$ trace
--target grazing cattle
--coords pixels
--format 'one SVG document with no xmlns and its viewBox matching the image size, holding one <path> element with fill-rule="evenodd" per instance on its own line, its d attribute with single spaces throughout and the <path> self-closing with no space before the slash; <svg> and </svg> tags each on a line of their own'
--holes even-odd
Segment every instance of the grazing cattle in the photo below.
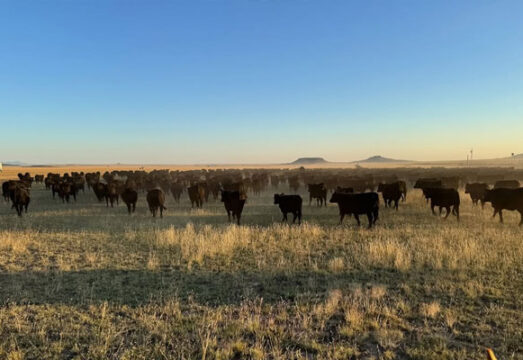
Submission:
<svg viewBox="0 0 523 360">
<path fill-rule="evenodd" d="M 485 191 L 489 188 L 487 184 L 485 183 L 467 183 L 465 187 L 465 193 L 470 195 L 473 205 L 477 205 L 479 200 L 480 204 L 481 202 L 481 206 L 483 209 L 485 203 L 484 199 Z"/>
<path fill-rule="evenodd" d="M 128 209 L 128 213 L 130 214 L 133 212 L 135 212 L 138 195 L 137 191 L 131 188 L 127 187 L 126 187 L 120 196 L 121 196 L 122 200 L 126 205 Z"/>
<path fill-rule="evenodd" d="M 184 188 L 182 184 L 177 182 L 175 182 L 171 184 L 170 190 L 173 197 L 176 202 L 179 203 L 180 199 L 182 193 Z"/>
<path fill-rule="evenodd" d="M 237 220 L 237 224 L 240 225 L 240 220 L 243 209 L 247 198 L 246 194 L 239 191 L 232 191 L 223 190 L 221 193 L 221 200 L 224 204 L 228 217 L 230 223 L 231 219 L 231 215 L 232 213 L 232 218 Z"/>
<path fill-rule="evenodd" d="M 188 191 L 189 198 L 191 202 L 191 206 L 194 207 L 195 204 L 197 208 L 201 208 L 203 204 L 205 197 L 205 188 L 200 184 L 196 184 L 191 186 L 187 189 Z"/>
<path fill-rule="evenodd" d="M 403 192 L 401 190 L 399 182 L 395 182 L 391 183 L 379 183 L 377 192 L 382 192 L 383 199 L 386 207 L 392 206 L 392 202 L 394 202 L 394 208 L 398 211 L 398 205 L 399 201 L 402 197 Z"/>
<path fill-rule="evenodd" d="M 293 214 L 293 224 L 298 218 L 298 224 L 301 224 L 302 212 L 302 200 L 301 196 L 297 195 L 286 195 L 282 194 L 274 194 L 274 204 L 278 205 L 283 215 L 282 222 L 287 220 L 287 216 L 288 212 Z"/>
<path fill-rule="evenodd" d="M 503 223 L 503 219 L 502 210 L 508 210 L 512 211 L 516 210 L 520 213 L 521 219 L 519 223 L 520 227 L 523 223 L 523 188 L 513 189 L 509 189 L 499 188 L 501 189 L 486 190 L 485 192 L 484 201 L 491 203 L 494 209 L 493 218 L 499 213 L 500 222 Z"/>
<path fill-rule="evenodd" d="M 379 214 L 379 198 L 377 193 L 373 192 L 351 194 L 334 192 L 330 200 L 331 203 L 337 203 L 339 208 L 340 224 L 342 224 L 344 216 L 353 214 L 359 227 L 360 224 L 359 215 L 366 214 L 369 222 L 369 229 L 377 221 Z"/>
<path fill-rule="evenodd" d="M 494 186 L 494 189 L 498 189 L 502 188 L 507 189 L 518 189 L 520 186 L 520 184 L 518 180 L 499 180 L 498 182 L 497 180 Z"/>
<path fill-rule="evenodd" d="M 158 188 L 150 190 L 147 193 L 146 199 L 150 210 L 154 218 L 156 216 L 158 209 L 160 212 L 160 216 L 162 219 L 163 215 L 163 210 L 164 210 L 168 209 L 164 206 L 165 200 L 165 195 L 164 193 L 161 189 Z"/>
<path fill-rule="evenodd" d="M 35 178 L 34 176 L 35 183 L 43 183 L 44 181 L 44 175 L 35 175 Z"/>
<path fill-rule="evenodd" d="M 312 199 L 316 199 L 317 205 L 317 206 L 321 206 L 324 204 L 326 207 L 327 205 L 326 199 L 327 195 L 327 190 L 324 185 L 324 183 L 321 183 L 317 184 L 308 184 L 308 189 L 310 197 L 309 203 L 309 207 L 311 205 Z"/>
<path fill-rule="evenodd" d="M 427 195 L 430 200 L 430 204 L 432 212 L 435 215 L 434 207 L 438 205 L 440 216 L 442 211 L 442 207 L 446 209 L 445 219 L 447 219 L 451 212 L 451 206 L 453 215 L 457 216 L 457 220 L 460 220 L 459 208 L 460 204 L 460 199 L 458 191 L 454 189 L 436 188 L 427 188 L 425 190 Z"/>
<path fill-rule="evenodd" d="M 30 196 L 29 191 L 26 187 L 21 185 L 16 185 L 13 191 L 12 199 L 13 203 L 13 207 L 17 210 L 18 216 L 22 216 L 22 213 L 24 209 L 25 207 L 25 210 L 26 214 L 28 210 L 28 206 L 30 202 Z"/>
</svg>

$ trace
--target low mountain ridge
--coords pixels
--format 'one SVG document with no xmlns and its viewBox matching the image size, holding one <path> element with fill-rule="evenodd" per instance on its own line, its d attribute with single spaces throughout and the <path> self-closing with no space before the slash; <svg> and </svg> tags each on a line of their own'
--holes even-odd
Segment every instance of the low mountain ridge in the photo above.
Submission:
<svg viewBox="0 0 523 360">
<path fill-rule="evenodd" d="M 364 160 L 355 161 L 352 163 L 358 163 L 362 162 L 371 163 L 383 163 L 402 162 L 406 162 L 409 160 L 400 160 L 388 158 L 384 157 L 380 155 L 374 155 L 376 156 L 372 156 Z"/>
</svg>

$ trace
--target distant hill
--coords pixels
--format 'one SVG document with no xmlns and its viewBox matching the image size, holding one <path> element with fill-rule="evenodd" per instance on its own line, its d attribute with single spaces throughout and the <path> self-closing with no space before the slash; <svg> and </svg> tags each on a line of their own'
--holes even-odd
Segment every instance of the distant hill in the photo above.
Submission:
<svg viewBox="0 0 523 360">
<path fill-rule="evenodd" d="M 388 158 L 378 155 L 374 155 L 376 156 L 372 156 L 364 160 L 356 161 L 352 162 L 355 163 L 365 162 L 368 163 L 385 163 L 402 162 L 406 162 L 409 160 L 400 160 Z"/>
<path fill-rule="evenodd" d="M 6 162 L 0 162 L 4 165 L 2 166 L 25 166 L 29 165 L 20 161 L 4 161 Z"/>
<path fill-rule="evenodd" d="M 305 157 L 303 158 L 299 158 L 296 160 L 290 163 L 290 164 L 295 165 L 309 165 L 316 164 L 329 163 L 324 158 L 318 157 Z"/>
</svg>

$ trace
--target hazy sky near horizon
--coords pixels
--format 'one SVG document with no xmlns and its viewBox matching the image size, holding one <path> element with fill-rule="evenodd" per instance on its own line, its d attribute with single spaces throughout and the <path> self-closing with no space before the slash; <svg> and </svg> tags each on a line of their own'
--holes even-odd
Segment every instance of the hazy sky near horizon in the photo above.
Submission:
<svg viewBox="0 0 523 360">
<path fill-rule="evenodd" d="M 0 161 L 17 160 L 33 163 L 285 163 L 304 156 L 320 156 L 332 161 L 353 161 L 377 154 L 398 159 L 427 160 L 464 159 L 471 147 L 476 158 L 505 157 L 512 152 L 523 153 L 523 1 L 403 1 L 263 1 L 259 0 L 169 1 L 108 1 L 104 0 L 54 1 L 12 1 L 0 2 Z"/>
</svg>

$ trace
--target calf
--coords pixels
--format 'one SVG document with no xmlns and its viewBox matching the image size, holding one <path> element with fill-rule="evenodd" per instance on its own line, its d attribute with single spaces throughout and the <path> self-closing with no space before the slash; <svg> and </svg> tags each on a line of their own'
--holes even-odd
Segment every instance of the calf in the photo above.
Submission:
<svg viewBox="0 0 523 360">
<path fill-rule="evenodd" d="M 161 189 L 157 188 L 148 191 L 146 199 L 150 210 L 154 218 L 156 216 L 158 209 L 160 212 L 160 216 L 162 219 L 163 215 L 163 210 L 164 210 L 168 209 L 164 206 L 165 200 L 165 195 L 164 193 Z"/>
<path fill-rule="evenodd" d="M 489 188 L 487 184 L 485 183 L 467 183 L 465 187 L 465 193 L 470 195 L 473 205 L 477 205 L 479 200 L 481 204 L 482 209 L 484 206 L 485 200 L 484 202 L 485 191 Z"/>
<path fill-rule="evenodd" d="M 337 203 L 339 208 L 340 224 L 342 224 L 344 216 L 353 214 L 359 227 L 360 224 L 359 215 L 366 214 L 369 222 L 369 229 L 377 221 L 379 213 L 379 199 L 378 194 L 374 192 L 350 194 L 334 192 L 330 200 L 331 203 Z"/>
<path fill-rule="evenodd" d="M 247 197 L 245 193 L 238 191 L 231 191 L 223 190 L 221 193 L 221 200 L 224 204 L 228 217 L 230 223 L 231 219 L 231 213 L 233 219 L 236 218 L 238 226 L 240 224 L 240 220 L 241 216 L 244 206 Z"/>
<path fill-rule="evenodd" d="M 302 200 L 301 196 L 297 195 L 287 195 L 281 194 L 274 194 L 274 204 L 278 205 L 283 215 L 282 222 L 287 220 L 287 214 L 292 212 L 293 216 L 293 224 L 298 218 L 298 224 L 301 224 L 302 212 Z"/>
<path fill-rule="evenodd" d="M 520 227 L 523 223 L 523 188 L 513 189 L 509 189 L 499 188 L 501 189 L 486 190 L 485 192 L 484 201 L 491 203 L 494 210 L 493 218 L 499 213 L 500 222 L 503 223 L 502 210 L 509 210 L 513 211 L 516 210 L 520 213 L 521 217 L 519 224 Z"/>
<path fill-rule="evenodd" d="M 460 199 L 458 191 L 454 189 L 436 188 L 428 188 L 425 189 L 428 199 L 430 199 L 430 204 L 432 212 L 435 216 L 434 206 L 438 206 L 440 215 L 441 215 L 442 207 L 446 209 L 445 219 L 447 219 L 451 212 L 451 206 L 453 215 L 457 216 L 457 220 L 460 220 L 459 213 Z"/>
</svg>

